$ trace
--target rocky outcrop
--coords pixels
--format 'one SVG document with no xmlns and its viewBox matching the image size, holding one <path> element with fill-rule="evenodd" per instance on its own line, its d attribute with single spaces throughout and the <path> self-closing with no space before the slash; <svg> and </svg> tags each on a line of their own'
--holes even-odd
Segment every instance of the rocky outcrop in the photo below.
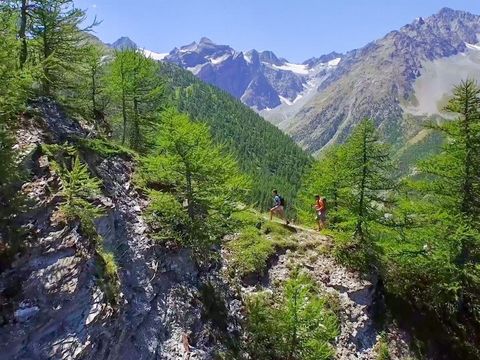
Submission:
<svg viewBox="0 0 480 360">
<path fill-rule="evenodd" d="M 218 275 L 214 263 L 208 271 L 199 268 L 188 250 L 168 249 L 152 240 L 141 213 L 147 204 L 132 182 L 134 161 L 127 156 L 104 157 L 94 152 L 86 150 L 81 151 L 82 160 L 87 163 L 92 173 L 102 181 L 103 194 L 93 201 L 103 206 L 106 213 L 95 222 L 96 229 L 103 239 L 105 248 L 114 254 L 119 269 L 118 284 L 120 293 L 115 303 L 103 292 L 94 245 L 82 231 L 78 223 L 63 225 L 55 220 L 59 201 L 58 180 L 39 148 L 39 144 L 70 142 L 93 135 L 89 129 L 68 118 L 58 105 L 46 100 L 32 104 L 18 133 L 16 146 L 24 156 L 24 163 L 31 176 L 20 189 L 29 202 L 25 210 L 16 220 L 16 226 L 23 231 L 23 250 L 16 255 L 9 269 L 0 274 L 1 313 L 0 340 L 2 350 L 1 359 L 180 359 L 188 353 L 191 359 L 211 359 L 216 352 L 223 348 L 222 341 L 216 341 L 217 325 L 208 316 L 204 303 L 213 296 L 226 310 L 225 315 L 229 324 L 235 324 L 235 319 L 229 315 L 228 307 L 235 297 Z M 231 325 L 223 336 L 227 338 L 237 329 Z M 204 291 L 206 284 L 213 284 L 208 291 Z"/>
<path fill-rule="evenodd" d="M 379 341 L 386 341 L 392 360 L 398 360 L 405 359 L 412 355 L 409 349 L 409 337 L 394 324 L 389 324 L 385 330 L 385 334 L 383 338 L 380 328 L 374 319 L 377 293 L 377 281 L 374 277 L 366 278 L 359 273 L 347 269 L 339 264 L 327 254 L 331 253 L 332 245 L 332 239 L 321 235 L 311 230 L 295 227 L 296 232 L 290 237 L 299 247 L 295 250 L 288 250 L 279 254 L 276 259 L 272 261 L 267 273 L 255 284 L 244 285 L 241 291 L 245 294 L 267 290 L 273 290 L 289 278 L 291 270 L 296 267 L 309 274 L 316 282 L 321 293 L 328 297 L 330 305 L 335 308 L 340 320 L 340 334 L 335 341 L 336 359 L 343 360 L 353 360 L 360 359 L 377 360 L 378 348 Z"/>
</svg>

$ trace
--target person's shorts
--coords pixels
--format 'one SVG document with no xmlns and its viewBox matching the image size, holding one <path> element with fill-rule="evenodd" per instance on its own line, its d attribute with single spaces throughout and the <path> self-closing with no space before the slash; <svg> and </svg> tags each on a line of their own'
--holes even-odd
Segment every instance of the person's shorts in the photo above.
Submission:
<svg viewBox="0 0 480 360">
<path fill-rule="evenodd" d="M 284 206 L 280 205 L 276 206 L 272 209 L 276 212 L 283 212 L 284 210 Z"/>
<path fill-rule="evenodd" d="M 325 221 L 326 219 L 326 212 L 318 211 L 316 217 L 317 220 L 320 220 Z"/>
</svg>

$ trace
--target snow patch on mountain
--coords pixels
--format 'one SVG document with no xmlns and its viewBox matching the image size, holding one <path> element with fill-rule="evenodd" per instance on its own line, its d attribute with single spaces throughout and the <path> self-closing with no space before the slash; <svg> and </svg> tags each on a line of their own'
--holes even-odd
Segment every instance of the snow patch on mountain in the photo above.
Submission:
<svg viewBox="0 0 480 360">
<path fill-rule="evenodd" d="M 470 50 L 474 50 L 479 51 L 480 49 L 480 44 L 473 44 L 465 43 L 466 47 Z"/>
<path fill-rule="evenodd" d="M 278 65 L 272 64 L 273 68 L 280 70 L 289 71 L 293 72 L 297 74 L 306 75 L 309 73 L 309 69 L 308 65 L 289 63 L 288 62 L 282 65 Z"/>
<path fill-rule="evenodd" d="M 151 51 L 147 49 L 140 49 L 147 58 L 150 58 L 157 61 L 161 61 L 164 60 L 165 57 L 168 56 L 168 53 L 159 53 Z"/>
<path fill-rule="evenodd" d="M 232 54 L 228 53 L 221 56 L 214 58 L 212 58 L 211 57 L 210 62 L 215 65 L 219 64 L 223 62 L 231 57 L 231 55 Z"/>
<path fill-rule="evenodd" d="M 342 58 L 336 58 L 327 62 L 327 66 L 331 67 L 335 67 L 340 63 L 341 59 Z"/>
<path fill-rule="evenodd" d="M 205 62 L 204 64 L 200 64 L 193 67 L 190 67 L 186 68 L 187 70 L 191 72 L 195 75 L 197 75 L 206 64 Z"/>
</svg>

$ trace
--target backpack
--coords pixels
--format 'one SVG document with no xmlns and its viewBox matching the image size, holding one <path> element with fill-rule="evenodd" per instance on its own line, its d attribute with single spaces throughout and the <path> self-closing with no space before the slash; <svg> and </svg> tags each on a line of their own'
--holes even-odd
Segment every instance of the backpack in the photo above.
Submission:
<svg viewBox="0 0 480 360">
<path fill-rule="evenodd" d="M 278 195 L 280 199 L 280 205 L 284 207 L 286 206 L 286 204 L 285 200 L 282 196 Z"/>
</svg>

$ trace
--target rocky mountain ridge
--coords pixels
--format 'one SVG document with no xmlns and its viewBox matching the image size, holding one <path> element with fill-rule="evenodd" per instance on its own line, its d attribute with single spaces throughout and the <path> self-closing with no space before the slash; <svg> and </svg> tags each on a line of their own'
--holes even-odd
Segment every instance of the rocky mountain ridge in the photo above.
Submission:
<svg viewBox="0 0 480 360">
<path fill-rule="evenodd" d="M 280 108 L 276 113 L 269 114 L 270 119 L 292 136 L 303 147 L 311 152 L 317 152 L 327 145 L 344 140 L 359 121 L 366 117 L 372 117 L 390 142 L 396 144 L 406 142 L 418 134 L 427 116 L 422 110 L 412 111 L 422 95 L 416 91 L 415 83 L 423 75 L 430 64 L 441 59 L 460 57 L 450 65 L 457 66 L 462 57 L 470 55 L 477 50 L 470 45 L 479 43 L 480 25 L 480 16 L 445 8 L 438 13 L 425 19 L 420 18 L 396 31 L 391 32 L 381 39 L 370 43 L 362 48 L 346 53 L 339 64 L 315 90 L 315 94 L 285 119 Z M 436 101 L 440 103 L 441 97 L 451 92 L 452 86 L 463 79 L 459 75 L 455 80 L 445 85 Z M 480 67 L 478 63 L 472 65 L 469 74 L 478 79 Z M 437 110 L 434 115 L 441 114 L 441 106 L 437 106 Z M 441 70 L 436 76 L 442 76 Z"/>
</svg>

